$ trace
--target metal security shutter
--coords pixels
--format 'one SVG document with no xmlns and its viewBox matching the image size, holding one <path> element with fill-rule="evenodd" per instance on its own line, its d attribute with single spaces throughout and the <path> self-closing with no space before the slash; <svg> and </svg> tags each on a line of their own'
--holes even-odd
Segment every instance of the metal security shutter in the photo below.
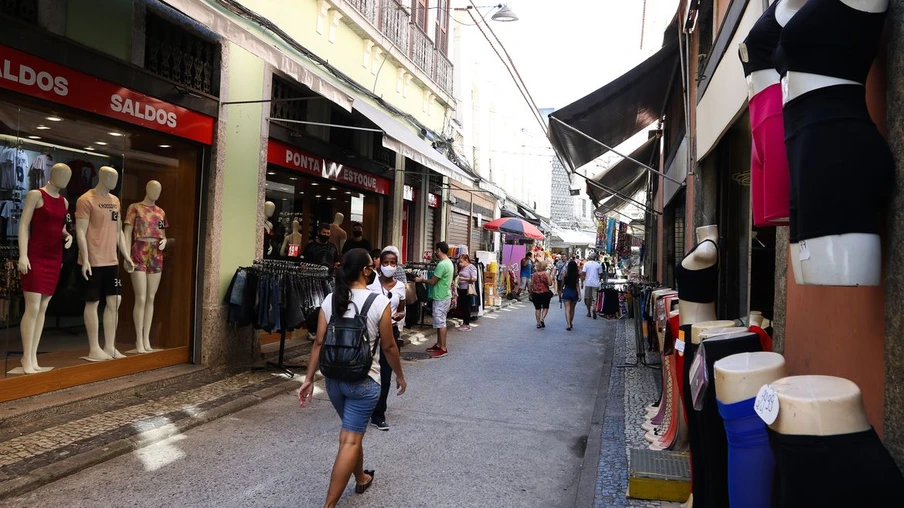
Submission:
<svg viewBox="0 0 904 508">
<path fill-rule="evenodd" d="M 435 235 L 435 216 L 436 212 L 434 208 L 427 207 L 425 218 L 425 242 L 424 249 L 431 252 L 433 251 L 436 242 Z M 417 253 L 418 257 L 423 253 Z"/>
<path fill-rule="evenodd" d="M 450 246 L 467 245 L 468 243 L 468 224 L 469 216 L 464 214 L 459 213 L 453 210 L 450 214 L 450 221 L 447 227 L 447 242 Z"/>
</svg>

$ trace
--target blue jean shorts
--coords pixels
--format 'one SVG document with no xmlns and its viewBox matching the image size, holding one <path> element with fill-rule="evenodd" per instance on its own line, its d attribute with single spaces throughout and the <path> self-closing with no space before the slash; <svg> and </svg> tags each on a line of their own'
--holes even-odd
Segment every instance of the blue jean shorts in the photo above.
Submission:
<svg viewBox="0 0 904 508">
<path fill-rule="evenodd" d="M 361 434 L 365 433 L 373 412 L 379 400 L 381 387 L 369 376 L 360 381 L 350 382 L 326 378 L 326 390 L 330 400 L 342 421 L 342 429 L 347 431 Z"/>
</svg>

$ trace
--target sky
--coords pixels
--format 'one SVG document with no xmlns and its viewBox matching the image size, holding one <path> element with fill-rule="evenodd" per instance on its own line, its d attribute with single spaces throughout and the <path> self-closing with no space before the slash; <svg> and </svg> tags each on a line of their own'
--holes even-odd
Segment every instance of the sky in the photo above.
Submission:
<svg viewBox="0 0 904 508">
<path fill-rule="evenodd" d="M 641 41 L 644 0 L 513 0 L 507 4 L 520 18 L 515 22 L 492 22 L 492 27 L 509 52 L 539 108 L 560 108 L 599 88 L 632 68 L 660 47 L 663 31 L 677 9 L 677 0 L 646 0 L 647 23 L 643 30 L 644 47 L 641 51 Z M 474 0 L 479 5 L 488 5 L 494 2 Z"/>
</svg>

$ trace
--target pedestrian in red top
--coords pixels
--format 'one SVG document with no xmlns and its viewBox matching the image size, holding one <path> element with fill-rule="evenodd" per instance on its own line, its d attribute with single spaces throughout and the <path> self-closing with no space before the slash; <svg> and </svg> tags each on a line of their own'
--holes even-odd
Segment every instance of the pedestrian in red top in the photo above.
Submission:
<svg viewBox="0 0 904 508">
<path fill-rule="evenodd" d="M 550 277 L 546 270 L 546 261 L 540 261 L 536 263 L 536 270 L 531 278 L 530 290 L 532 295 L 532 301 L 535 308 L 535 316 L 537 323 L 536 328 L 545 328 L 545 318 L 549 311 L 550 302 L 553 294 L 550 288 L 551 284 Z"/>
</svg>

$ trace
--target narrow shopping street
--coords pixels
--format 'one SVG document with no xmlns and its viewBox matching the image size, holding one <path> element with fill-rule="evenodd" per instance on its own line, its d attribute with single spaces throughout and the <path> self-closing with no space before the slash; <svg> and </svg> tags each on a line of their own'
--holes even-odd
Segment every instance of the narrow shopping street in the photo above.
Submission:
<svg viewBox="0 0 904 508">
<path fill-rule="evenodd" d="M 404 363 L 410 391 L 402 397 L 391 395 L 388 414 L 391 431 L 384 433 L 371 428 L 365 439 L 365 468 L 376 468 L 376 484 L 364 495 L 355 495 L 351 483 L 340 505 L 379 507 L 575 507 L 577 488 L 597 390 L 603 374 L 607 345 L 602 335 L 609 321 L 587 319 L 579 309 L 574 330 L 566 333 L 563 314 L 554 300 L 545 331 L 535 328 L 532 306 L 526 300 L 480 318 L 471 333 L 450 331 L 450 355 L 438 360 L 409 360 Z M 316 507 L 323 502 L 336 449 L 339 421 L 324 392 L 318 391 L 312 408 L 301 410 L 293 394 L 281 395 L 259 405 L 50 484 L 21 497 L 5 500 L 0 506 L 119 506 Z M 415 359 L 430 343 L 407 346 L 402 354 Z"/>
</svg>

